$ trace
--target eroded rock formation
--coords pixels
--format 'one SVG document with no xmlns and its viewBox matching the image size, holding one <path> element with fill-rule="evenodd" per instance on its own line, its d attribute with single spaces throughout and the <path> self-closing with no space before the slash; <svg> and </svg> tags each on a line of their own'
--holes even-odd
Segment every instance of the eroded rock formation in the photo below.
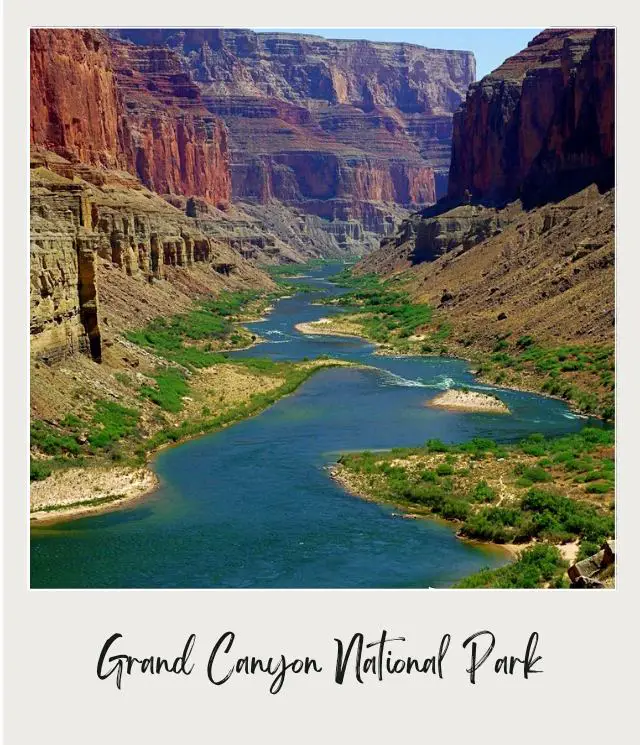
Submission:
<svg viewBox="0 0 640 745">
<path fill-rule="evenodd" d="M 453 114 L 475 74 L 475 63 L 472 53 L 427 49 L 416 45 L 333 40 L 310 36 L 213 29 L 170 30 L 122 30 L 117 34 L 140 45 L 164 45 L 175 51 L 202 91 L 203 101 L 209 111 L 223 118 L 230 131 L 233 195 L 264 204 L 274 199 L 331 222 L 359 222 L 363 231 L 381 235 L 392 232 L 399 208 L 433 203 L 445 191 L 449 160 Z M 334 227 L 333 233 L 349 232 L 349 228 Z"/>
<path fill-rule="evenodd" d="M 268 284 L 268 280 L 243 258 L 239 245 L 254 240 L 255 227 L 230 220 L 213 230 L 153 193 L 142 188 L 133 176 L 118 175 L 113 182 L 109 180 L 110 172 L 74 165 L 51 152 L 35 150 L 32 154 L 31 187 L 31 350 L 35 358 L 53 362 L 83 351 L 99 362 L 102 355 L 101 301 L 106 299 L 106 310 L 110 316 L 118 315 L 117 327 L 136 326 L 143 320 L 132 311 L 136 297 L 144 297 L 150 283 L 163 279 L 180 285 L 184 291 L 192 283 L 194 296 L 230 283 L 242 286 Z M 195 270 L 200 266 L 199 274 L 176 274 L 177 270 Z M 120 298 L 118 302 L 112 291 L 116 285 Z M 276 239 L 270 236 L 277 251 Z"/>
<path fill-rule="evenodd" d="M 521 197 L 529 204 L 562 198 L 595 181 L 604 189 L 613 186 L 614 147 L 614 31 L 609 29 L 549 29 L 536 36 L 522 52 L 508 59 L 496 70 L 471 86 L 464 104 L 454 117 L 452 154 L 448 194 L 453 199 L 463 199 L 468 191 L 474 200 L 502 202 Z"/>
<path fill-rule="evenodd" d="M 201 105 L 199 89 L 181 68 L 177 56 L 166 48 L 140 48 L 115 42 L 101 31 L 76 29 L 34 29 L 31 33 L 31 143 L 76 162 L 126 170 L 136 175 L 149 188 L 161 194 L 196 195 L 224 208 L 229 203 L 231 184 L 226 128 L 220 119 L 212 115 Z"/>
</svg>

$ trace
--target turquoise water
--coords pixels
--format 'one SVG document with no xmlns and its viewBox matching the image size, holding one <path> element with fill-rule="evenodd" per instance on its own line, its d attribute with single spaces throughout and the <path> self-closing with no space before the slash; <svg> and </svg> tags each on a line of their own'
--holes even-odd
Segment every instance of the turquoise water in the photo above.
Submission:
<svg viewBox="0 0 640 745">
<path fill-rule="evenodd" d="M 349 496 L 329 478 L 327 468 L 342 451 L 417 445 L 432 437 L 456 443 L 481 435 L 506 443 L 531 433 L 562 434 L 579 430 L 586 422 L 572 414 L 561 401 L 503 389 L 499 394 L 512 410 L 512 416 L 446 412 L 424 407 L 425 401 L 447 387 L 462 384 L 481 390 L 500 390 L 476 383 L 465 362 L 456 359 L 376 356 L 372 345 L 354 338 L 310 337 L 294 331 L 295 324 L 335 313 L 339 308 L 312 305 L 317 298 L 342 292 L 326 280 L 338 267 L 326 266 L 300 282 L 316 284 L 318 293 L 304 293 L 279 301 L 267 320 L 248 325 L 267 341 L 236 356 L 266 356 L 281 360 L 297 360 L 325 355 L 366 363 L 376 369 L 327 369 L 316 374 L 292 394 L 259 415 L 224 430 L 161 452 L 153 463 L 163 485 L 146 500 L 114 512 L 31 529 L 31 587 L 284 588 L 381 588 L 444 587 L 485 566 L 497 567 L 505 561 L 504 553 L 458 541 L 451 527 L 432 521 L 401 519 L 390 509 Z"/>
</svg>

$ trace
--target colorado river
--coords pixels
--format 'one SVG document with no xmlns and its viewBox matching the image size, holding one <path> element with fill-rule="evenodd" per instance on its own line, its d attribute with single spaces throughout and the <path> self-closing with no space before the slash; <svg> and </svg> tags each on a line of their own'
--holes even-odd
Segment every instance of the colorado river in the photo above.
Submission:
<svg viewBox="0 0 640 745">
<path fill-rule="evenodd" d="M 535 431 L 554 435 L 577 431 L 586 423 L 569 412 L 562 402 L 526 393 L 503 390 L 499 394 L 513 412 L 510 416 L 451 412 L 426 408 L 423 402 L 454 384 L 481 390 L 488 388 L 475 382 L 467 363 L 455 359 L 374 355 L 374 346 L 360 339 L 302 335 L 293 326 L 338 312 L 339 308 L 313 305 L 317 299 L 342 292 L 325 280 L 340 267 L 326 265 L 299 282 L 315 284 L 319 291 L 282 299 L 265 321 L 247 325 L 266 341 L 236 355 L 298 360 L 326 355 L 363 363 L 376 369 L 331 368 L 318 372 L 292 394 L 257 416 L 223 430 L 163 451 L 153 461 L 162 486 L 146 500 L 116 511 L 31 529 L 31 587 L 294 588 L 380 588 L 445 587 L 480 568 L 498 566 L 506 560 L 502 552 L 459 541 L 451 527 L 434 521 L 401 519 L 388 508 L 352 497 L 330 479 L 327 469 L 341 451 L 382 449 L 420 444 L 431 438 L 457 443 L 480 435 L 511 442 Z"/>
</svg>

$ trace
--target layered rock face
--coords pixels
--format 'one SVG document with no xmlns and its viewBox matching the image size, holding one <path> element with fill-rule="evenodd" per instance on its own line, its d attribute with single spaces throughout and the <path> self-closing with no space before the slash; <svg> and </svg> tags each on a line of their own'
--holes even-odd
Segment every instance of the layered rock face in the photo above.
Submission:
<svg viewBox="0 0 640 745">
<path fill-rule="evenodd" d="M 221 289 L 268 285 L 266 277 L 246 260 L 243 247 L 270 243 L 276 252 L 279 248 L 276 236 L 267 236 L 246 219 L 215 219 L 215 214 L 208 214 L 205 201 L 198 217 L 189 217 L 180 203 L 176 206 L 140 186 L 134 177 L 118 173 L 111 181 L 110 172 L 79 166 L 49 152 L 34 150 L 31 156 L 31 352 L 36 359 L 52 363 L 84 351 L 97 361 L 101 359 L 105 317 L 109 318 L 109 329 L 113 331 L 142 324 L 141 305 L 146 306 L 147 317 L 170 310 L 171 285 L 179 289 L 182 294 L 196 296 Z"/>
<path fill-rule="evenodd" d="M 475 74 L 475 63 L 472 53 L 427 49 L 415 45 L 332 40 L 309 36 L 214 29 L 170 30 L 119 30 L 118 35 L 141 45 L 162 44 L 175 51 L 202 91 L 203 101 L 209 110 L 223 118 L 230 131 L 231 161 L 234 197 L 265 203 L 273 199 L 331 221 L 359 221 L 363 230 L 381 235 L 392 231 L 395 218 L 390 206 L 414 207 L 435 202 L 445 186 L 448 168 L 453 114 Z"/>
<path fill-rule="evenodd" d="M 126 170 L 135 174 L 149 188 L 159 193 L 202 197 L 213 204 L 226 206 L 230 200 L 231 182 L 226 127 L 201 105 L 199 89 L 181 68 L 177 56 L 165 48 L 143 48 L 116 43 L 99 30 L 36 29 L 31 31 L 31 143 L 76 162 Z"/>
<path fill-rule="evenodd" d="M 452 154 L 448 194 L 453 199 L 461 199 L 469 192 L 474 200 L 505 202 L 518 197 L 531 204 L 562 198 L 595 181 L 605 189 L 613 185 L 614 153 L 614 30 L 559 30 L 549 29 L 536 36 L 524 50 L 470 88 L 465 103 L 454 117 Z"/>
<path fill-rule="evenodd" d="M 228 205 L 231 194 L 231 182 L 226 128 L 221 120 L 210 114 L 202 104 L 198 88 L 181 68 L 178 57 L 166 48 L 140 47 L 111 41 L 111 48 L 117 86 L 122 97 L 131 138 L 128 159 L 139 178 L 147 187 L 161 194 L 181 194 L 200 197 L 223 208 Z"/>
</svg>

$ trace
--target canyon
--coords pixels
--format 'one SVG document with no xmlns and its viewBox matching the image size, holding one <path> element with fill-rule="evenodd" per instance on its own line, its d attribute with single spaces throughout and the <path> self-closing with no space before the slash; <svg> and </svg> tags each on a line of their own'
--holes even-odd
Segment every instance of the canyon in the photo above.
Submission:
<svg viewBox="0 0 640 745">
<path fill-rule="evenodd" d="M 413 45 L 331 41 L 318 37 L 223 30 L 156 30 L 34 29 L 31 33 L 31 321 L 32 349 L 35 357 L 49 363 L 83 351 L 100 361 L 104 333 L 116 333 L 134 322 L 126 310 L 145 305 L 142 322 L 163 311 L 180 310 L 189 299 L 224 288 L 265 287 L 272 285 L 258 265 L 357 254 L 372 249 L 382 235 L 390 235 L 412 207 L 433 203 L 446 184 L 453 115 L 476 71 L 472 53 L 424 49 Z M 108 331 L 100 321 L 102 315 L 112 319 Z"/>
<path fill-rule="evenodd" d="M 443 318 L 454 326 L 460 338 L 470 335 L 473 345 L 490 351 L 498 340 L 528 335 L 547 344 L 613 344 L 614 322 L 615 197 L 614 192 L 614 31 L 610 29 L 549 29 L 536 36 L 523 51 L 506 60 L 500 67 L 470 87 L 465 102 L 454 116 L 453 139 L 448 195 L 435 206 L 415 213 L 403 222 L 396 234 L 382 239 L 380 247 L 358 265 L 357 272 L 375 272 L 387 277 L 403 272 L 413 298 L 439 308 Z"/>
<path fill-rule="evenodd" d="M 263 204 L 277 201 L 328 221 L 332 232 L 351 232 L 354 240 L 374 246 L 379 236 L 391 233 L 402 210 L 430 204 L 446 193 L 453 115 L 475 75 L 475 60 L 471 52 L 426 49 L 417 45 L 334 40 L 308 35 L 221 29 L 128 29 L 115 32 L 118 37 L 149 49 L 172 49 L 201 91 L 203 103 L 210 112 L 222 118 L 229 130 L 233 198 Z"/>
<path fill-rule="evenodd" d="M 156 497 L 169 507 L 179 494 L 184 519 L 170 508 L 155 541 L 154 507 L 131 505 L 135 531 L 116 531 L 124 551 L 102 564 L 103 548 L 76 566 L 77 543 L 61 530 L 62 544 L 36 531 L 32 555 L 35 585 L 122 586 L 217 586 L 412 586 L 433 581 L 444 585 L 487 563 L 481 548 L 465 546 L 441 526 L 407 528 L 399 544 L 384 512 L 365 515 L 321 467 L 339 450 L 381 450 L 419 442 L 444 443 L 459 436 L 450 410 L 483 402 L 483 415 L 465 420 L 473 448 L 488 440 L 577 434 L 585 425 L 566 405 L 609 421 L 615 415 L 614 336 L 615 311 L 614 32 L 607 29 L 547 29 L 477 84 L 471 52 L 432 50 L 408 44 L 334 40 L 308 35 L 219 29 L 37 30 L 31 31 L 31 507 L 34 521 L 117 507 L 160 484 Z M 580 475 L 579 498 L 613 500 L 613 440 L 607 433 L 598 452 L 603 471 Z M 292 546 L 303 546 L 311 512 L 332 524 L 307 578 L 299 578 L 309 547 L 288 567 L 277 565 Z M 283 545 L 265 563 L 254 521 L 263 497 L 261 522 Z M 459 564 L 452 575 L 446 558 L 414 539 L 429 530 Z M 162 545 L 166 527 L 177 537 L 176 562 L 140 546 Z M 500 385 L 501 417 L 488 418 L 486 384 Z M 158 456 L 160 481 L 146 467 L 153 452 L 190 440 Z M 270 472 L 264 492 L 254 488 L 260 464 Z M 356 268 L 330 280 L 346 259 L 357 259 Z M 320 368 L 328 369 L 273 409 Z M 299 408 L 306 398 L 318 404 L 316 415 Z M 303 278 L 295 267 L 317 258 L 338 260 L 307 264 Z M 217 448 L 198 438 L 215 432 Z M 435 476 L 454 475 L 444 461 Z M 613 532 L 612 515 L 597 535 Z M 449 391 L 433 399 L 423 389 Z M 370 562 L 371 545 L 383 560 Z M 292 504 L 289 484 L 299 485 Z"/>
</svg>

